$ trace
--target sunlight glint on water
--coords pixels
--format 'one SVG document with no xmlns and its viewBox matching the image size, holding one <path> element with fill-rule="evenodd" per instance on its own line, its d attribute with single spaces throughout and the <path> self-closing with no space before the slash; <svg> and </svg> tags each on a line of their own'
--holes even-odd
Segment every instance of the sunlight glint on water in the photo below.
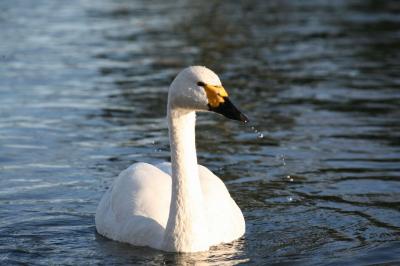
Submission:
<svg viewBox="0 0 400 266">
<path fill-rule="evenodd" d="M 245 264 L 256 265 L 277 264 L 332 265 L 400 264 L 400 82 L 399 75 L 400 19 L 397 1 L 168 1 L 88 0 L 80 1 L 40 0 L 34 1 L 2 0 L 0 7 L 0 264 L 70 265 L 85 264 L 127 265 L 132 264 L 161 265 L 193 264 L 218 265 Z M 122 170 L 137 161 L 156 163 L 169 160 L 169 142 L 165 114 L 168 86 L 178 71 L 191 64 L 206 65 L 217 72 L 233 100 L 250 119 L 251 125 L 243 125 L 216 115 L 199 113 L 196 134 L 199 163 L 208 167 L 226 183 L 232 196 L 243 211 L 246 219 L 246 235 L 238 241 L 212 248 L 210 252 L 198 254 L 174 254 L 122 244 L 101 237 L 95 232 L 94 215 L 100 197 Z"/>
</svg>

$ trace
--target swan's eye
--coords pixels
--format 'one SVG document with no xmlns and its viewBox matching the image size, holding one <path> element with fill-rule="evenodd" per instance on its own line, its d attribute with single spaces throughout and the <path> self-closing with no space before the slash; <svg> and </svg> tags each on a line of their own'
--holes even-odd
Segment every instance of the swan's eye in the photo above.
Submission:
<svg viewBox="0 0 400 266">
<path fill-rule="evenodd" d="M 203 86 L 207 85 L 203 82 L 200 81 L 196 84 L 199 86 L 205 87 Z"/>
</svg>

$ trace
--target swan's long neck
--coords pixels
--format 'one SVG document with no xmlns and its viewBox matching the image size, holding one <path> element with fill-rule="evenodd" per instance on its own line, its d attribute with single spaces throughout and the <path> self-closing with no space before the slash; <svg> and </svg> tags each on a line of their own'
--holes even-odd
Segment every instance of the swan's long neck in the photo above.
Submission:
<svg viewBox="0 0 400 266">
<path fill-rule="evenodd" d="M 181 109 L 175 110 L 168 107 L 168 116 L 171 152 L 172 176 L 172 190 L 170 210 L 163 245 L 166 250 L 186 252 L 202 251 L 208 249 L 207 234 L 207 227 L 205 222 L 203 198 L 199 177 L 195 143 L 195 112 Z"/>
</svg>

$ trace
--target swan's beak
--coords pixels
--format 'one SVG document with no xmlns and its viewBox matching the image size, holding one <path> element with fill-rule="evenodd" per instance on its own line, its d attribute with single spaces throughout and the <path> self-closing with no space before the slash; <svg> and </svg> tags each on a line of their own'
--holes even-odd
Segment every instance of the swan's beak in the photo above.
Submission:
<svg viewBox="0 0 400 266">
<path fill-rule="evenodd" d="M 223 97 L 224 101 L 219 104 L 218 106 L 214 107 L 212 107 L 209 103 L 209 110 L 221 114 L 230 119 L 236 120 L 240 121 L 244 123 L 246 123 L 250 120 L 239 110 L 238 110 L 228 97 Z"/>
<path fill-rule="evenodd" d="M 209 110 L 221 114 L 230 119 L 237 120 L 246 123 L 250 120 L 240 111 L 235 107 L 228 97 L 228 93 L 226 91 L 223 86 L 218 86 L 206 84 L 202 82 L 199 82 L 198 85 L 203 87 L 206 92 L 208 100 L 208 104 Z"/>
</svg>

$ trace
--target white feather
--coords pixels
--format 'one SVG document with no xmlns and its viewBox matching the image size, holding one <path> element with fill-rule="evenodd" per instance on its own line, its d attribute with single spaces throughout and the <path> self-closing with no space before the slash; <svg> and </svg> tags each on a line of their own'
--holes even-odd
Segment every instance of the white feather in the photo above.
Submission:
<svg viewBox="0 0 400 266">
<path fill-rule="evenodd" d="M 102 198 L 97 209 L 95 219 L 97 231 L 101 234 L 111 239 L 139 246 L 146 246 L 167 251 L 184 252 L 207 251 L 210 246 L 233 241 L 243 235 L 245 231 L 245 222 L 241 211 L 230 195 L 224 183 L 207 168 L 197 164 L 195 141 L 195 110 L 207 110 L 207 99 L 204 89 L 196 85 L 198 81 L 215 85 L 221 85 L 219 78 L 210 70 L 204 67 L 191 67 L 182 71 L 171 84 L 168 100 L 168 116 L 171 151 L 171 163 L 163 163 L 154 166 L 146 163 L 137 163 L 122 172 Z"/>
</svg>

